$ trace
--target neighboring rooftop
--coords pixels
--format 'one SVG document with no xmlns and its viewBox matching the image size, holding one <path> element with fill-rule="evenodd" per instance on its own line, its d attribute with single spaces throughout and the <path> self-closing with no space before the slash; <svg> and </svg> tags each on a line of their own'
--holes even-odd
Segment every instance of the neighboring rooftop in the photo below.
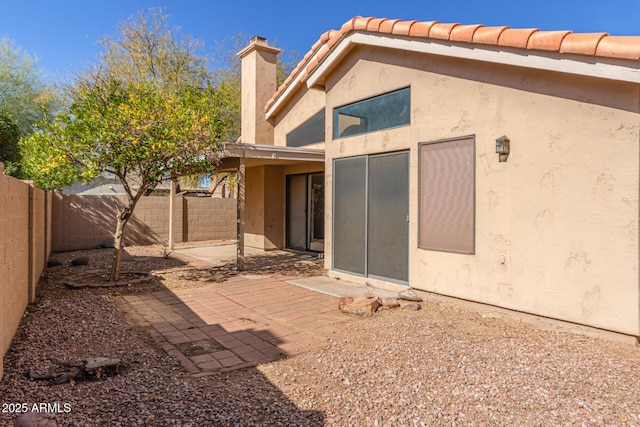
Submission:
<svg viewBox="0 0 640 427">
<path fill-rule="evenodd" d="M 568 30 L 556 31 L 542 31 L 534 28 L 518 29 L 501 26 L 486 27 L 478 24 L 466 25 L 455 23 L 441 23 L 436 21 L 422 22 L 357 16 L 348 21 L 338 30 L 329 30 L 322 35 L 268 102 L 265 108 L 266 112 L 271 108 L 293 82 L 305 82 L 309 76 L 327 56 L 334 46 L 350 33 L 357 32 L 377 33 L 405 37 L 474 44 L 475 45 L 490 45 L 506 48 L 510 48 L 607 58 L 640 61 L 640 36 L 612 36 L 607 33 L 574 33 Z"/>
</svg>

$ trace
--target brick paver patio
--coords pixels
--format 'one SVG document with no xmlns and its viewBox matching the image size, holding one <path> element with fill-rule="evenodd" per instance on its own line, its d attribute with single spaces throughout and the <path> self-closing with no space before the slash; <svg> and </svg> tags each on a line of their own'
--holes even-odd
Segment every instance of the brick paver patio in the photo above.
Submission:
<svg viewBox="0 0 640 427">
<path fill-rule="evenodd" d="M 222 283 L 216 283 L 206 287 L 157 292 L 145 295 L 129 295 L 120 297 L 120 304 L 141 326 L 145 327 L 166 352 L 180 360 L 186 369 L 196 375 L 217 370 L 227 371 L 251 366 L 304 352 L 321 345 L 327 337 L 345 327 L 345 323 L 352 319 L 338 311 L 336 298 L 292 285 L 284 281 L 263 276 L 247 275 L 232 278 Z"/>
</svg>

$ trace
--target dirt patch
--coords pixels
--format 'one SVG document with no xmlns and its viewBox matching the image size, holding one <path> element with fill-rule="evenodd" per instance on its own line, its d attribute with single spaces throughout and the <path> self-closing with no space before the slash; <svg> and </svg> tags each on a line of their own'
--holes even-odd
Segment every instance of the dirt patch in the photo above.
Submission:
<svg viewBox="0 0 640 427">
<path fill-rule="evenodd" d="M 69 278 L 106 274 L 110 269 L 114 249 L 109 248 L 51 254 L 61 264 L 47 268 L 38 284 L 36 302 L 29 305 L 21 321 L 10 348 L 4 357 L 4 377 L 0 383 L 0 404 L 6 404 L 6 411 L 0 411 L 0 426 L 12 426 L 23 408 L 46 404 L 49 408 L 69 410 L 50 414 L 59 426 L 172 425 L 194 426 L 231 425 L 279 425 L 322 426 L 324 416 L 320 411 L 301 409 L 253 367 L 225 374 L 217 373 L 196 379 L 186 371 L 178 360 L 166 353 L 146 331 L 128 320 L 127 314 L 119 310 L 116 300 L 120 295 L 162 292 L 173 289 L 212 286 L 238 274 L 233 265 L 217 266 L 175 255 L 164 259 L 161 245 L 142 247 L 127 247 L 123 253 L 122 272 L 125 277 L 133 271 L 150 271 L 154 276 L 150 281 L 109 288 L 69 289 L 63 285 Z M 46 381 L 33 381 L 26 376 L 28 372 L 48 373 L 60 370 L 59 361 L 77 361 L 106 355 L 123 361 L 118 375 L 104 380 L 53 385 Z M 309 260 L 296 256 L 281 268 L 283 274 L 291 274 L 295 271 L 321 273 L 321 260 Z M 202 341 L 182 350 L 187 354 L 195 356 L 218 349 L 219 343 Z M 88 257 L 88 265 L 71 265 L 71 261 L 82 256 Z M 266 268 L 268 264 L 256 259 L 249 268 Z"/>
<path fill-rule="evenodd" d="M 123 252 L 121 274 L 126 278 L 138 272 L 147 272 L 154 275 L 142 283 L 124 280 L 126 283 L 118 287 L 118 294 L 142 293 L 183 288 L 200 287 L 222 282 L 241 274 L 255 274 L 268 275 L 274 278 L 299 277 L 325 275 L 324 260 L 312 255 L 292 253 L 275 256 L 271 254 L 245 257 L 245 271 L 237 272 L 235 262 L 222 265 L 215 265 L 173 252 L 169 257 L 165 257 L 162 245 L 126 247 Z M 62 285 L 67 282 L 78 283 L 88 282 L 86 276 L 105 277 L 110 271 L 113 254 L 113 249 L 107 248 L 51 254 L 51 259 L 58 261 L 62 265 L 48 268 L 46 274 L 49 281 Z M 79 257 L 87 257 L 89 261 L 87 265 L 72 266 L 71 261 Z M 219 242 L 202 242 L 203 245 L 230 244 L 226 241 Z M 183 247 L 193 247 L 193 243 L 177 245 L 178 250 Z"/>
<path fill-rule="evenodd" d="M 113 250 L 101 249 L 80 252 L 89 257 L 89 266 L 72 266 L 68 263 L 80 253 L 55 254 L 64 265 L 48 268 L 38 287 L 37 303 L 28 307 L 4 361 L 5 376 L 0 384 L 3 405 L 22 401 L 29 406 L 44 402 L 71 411 L 53 414 L 58 425 L 89 426 L 172 425 L 195 426 L 239 425 L 328 426 L 361 425 L 640 425 L 640 348 L 558 331 L 545 331 L 515 320 L 496 318 L 433 300 L 424 300 L 422 311 L 392 310 L 351 321 L 344 332 L 333 333 L 322 348 L 278 361 L 227 373 L 215 372 L 199 377 L 187 374 L 178 360 L 171 357 L 141 328 L 127 321 L 126 314 L 119 310 L 114 296 L 129 293 L 140 294 L 184 287 L 211 286 L 238 273 L 230 266 L 213 266 L 176 257 L 162 258 L 160 246 L 127 248 L 122 271 L 152 271 L 156 278 L 146 283 L 114 288 L 67 289 L 61 284 L 70 276 L 87 274 L 92 270 L 109 268 Z M 40 372 L 55 371 L 58 362 L 106 355 L 124 361 L 120 374 L 101 381 L 72 384 L 50 385 L 27 379 L 25 373 L 37 367 Z M 283 277 L 322 274 L 322 261 L 297 258 L 273 268 L 257 259 L 247 273 Z M 19 413 L 0 412 L 0 425 L 12 425 Z M 214 343 L 202 343 L 185 350 L 196 354 Z"/>
</svg>

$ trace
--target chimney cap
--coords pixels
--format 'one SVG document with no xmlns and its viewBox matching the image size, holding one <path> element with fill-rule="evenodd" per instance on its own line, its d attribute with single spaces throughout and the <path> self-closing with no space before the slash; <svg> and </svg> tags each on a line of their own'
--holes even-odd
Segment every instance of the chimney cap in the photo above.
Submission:
<svg viewBox="0 0 640 427">
<path fill-rule="evenodd" d="M 268 43 L 267 38 L 256 35 L 251 38 L 251 43 L 254 43 L 264 45 L 268 45 Z"/>
<path fill-rule="evenodd" d="M 265 52 L 271 53 L 277 55 L 281 50 L 275 47 L 269 45 L 267 39 L 263 37 L 255 35 L 257 36 L 252 37 L 248 46 L 236 54 L 241 58 L 242 58 L 255 50 L 259 50 Z"/>
</svg>

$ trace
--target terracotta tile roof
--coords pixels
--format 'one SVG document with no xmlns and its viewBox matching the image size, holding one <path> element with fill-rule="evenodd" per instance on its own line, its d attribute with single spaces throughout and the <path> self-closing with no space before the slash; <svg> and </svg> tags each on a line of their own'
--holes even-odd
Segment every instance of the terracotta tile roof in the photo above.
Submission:
<svg viewBox="0 0 640 427">
<path fill-rule="evenodd" d="M 482 45 L 490 45 L 513 48 L 545 51 L 640 61 L 640 36 L 611 36 L 606 33 L 573 33 L 569 31 L 543 31 L 536 29 L 514 29 L 504 26 L 486 27 L 482 25 L 462 25 L 457 23 L 423 22 L 357 16 L 345 23 L 340 30 L 329 30 L 322 35 L 268 102 L 264 110 L 269 109 L 285 91 L 295 78 L 299 78 L 301 82 L 305 82 L 309 75 L 322 61 L 339 41 L 352 32 L 361 31 L 429 39 L 445 40 Z"/>
</svg>

